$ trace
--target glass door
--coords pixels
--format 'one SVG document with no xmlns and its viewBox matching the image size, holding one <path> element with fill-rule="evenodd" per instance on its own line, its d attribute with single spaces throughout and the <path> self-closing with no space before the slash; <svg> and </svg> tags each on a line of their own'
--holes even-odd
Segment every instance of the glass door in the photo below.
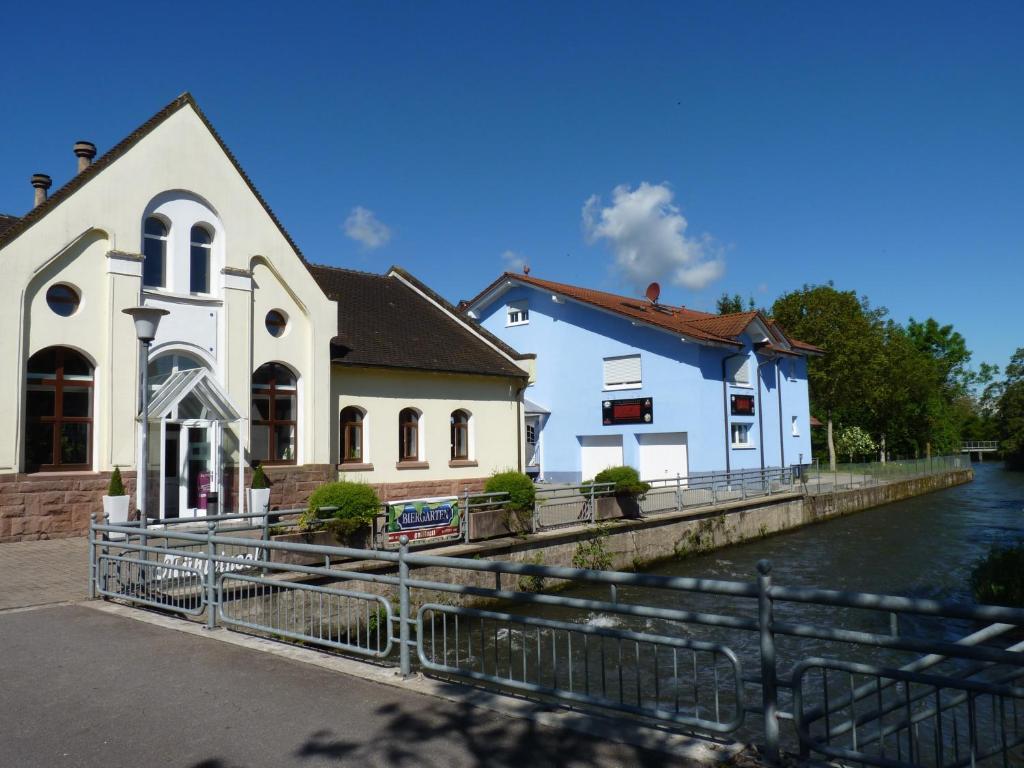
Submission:
<svg viewBox="0 0 1024 768">
<path fill-rule="evenodd" d="M 215 432 L 213 425 L 207 422 L 187 423 L 181 427 L 181 436 L 179 444 L 179 507 L 182 517 L 201 517 L 206 515 L 209 504 L 209 495 L 217 491 L 217 477 L 216 464 L 213 459 L 216 455 Z"/>
</svg>

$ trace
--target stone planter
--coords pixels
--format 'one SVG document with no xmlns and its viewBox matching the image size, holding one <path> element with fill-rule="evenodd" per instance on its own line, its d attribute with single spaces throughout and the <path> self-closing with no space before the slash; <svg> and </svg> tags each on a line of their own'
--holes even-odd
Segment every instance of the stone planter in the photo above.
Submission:
<svg viewBox="0 0 1024 768">
<path fill-rule="evenodd" d="M 530 518 L 531 512 L 527 511 L 519 515 L 498 509 L 473 512 L 469 515 L 469 532 L 471 541 L 477 541 L 511 535 L 517 535 L 527 533 L 531 530 Z"/>
<path fill-rule="evenodd" d="M 610 519 L 641 519 L 639 497 L 632 495 L 622 495 L 620 496 L 603 496 L 595 499 L 595 520 L 599 521 Z"/>
<path fill-rule="evenodd" d="M 370 527 L 366 526 L 349 535 L 344 542 L 340 542 L 332 531 L 323 530 L 276 535 L 271 537 L 272 541 L 334 547 L 345 547 L 357 549 L 370 549 L 372 544 L 372 536 Z M 271 562 L 321 566 L 325 563 L 323 555 L 284 551 L 280 550 L 271 550 Z"/>
<path fill-rule="evenodd" d="M 251 525 L 263 525 L 266 516 L 269 510 L 270 492 L 270 488 L 263 488 L 259 489 L 251 488 L 248 491 L 249 500 L 248 512 L 261 515 L 262 516 L 250 518 Z"/>
</svg>

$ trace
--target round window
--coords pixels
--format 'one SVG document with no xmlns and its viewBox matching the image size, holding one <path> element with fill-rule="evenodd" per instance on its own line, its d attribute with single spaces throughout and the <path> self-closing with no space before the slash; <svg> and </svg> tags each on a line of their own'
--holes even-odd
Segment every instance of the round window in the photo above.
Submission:
<svg viewBox="0 0 1024 768">
<path fill-rule="evenodd" d="M 65 284 L 55 284 L 48 289 L 46 295 L 46 301 L 51 310 L 59 316 L 66 317 L 73 315 L 78 309 L 80 302 L 80 298 L 77 292 L 71 287 Z"/>
<path fill-rule="evenodd" d="M 287 320 L 283 312 L 276 310 L 272 310 L 267 313 L 265 320 L 266 329 L 273 337 L 279 337 L 285 332 L 287 324 Z"/>
</svg>

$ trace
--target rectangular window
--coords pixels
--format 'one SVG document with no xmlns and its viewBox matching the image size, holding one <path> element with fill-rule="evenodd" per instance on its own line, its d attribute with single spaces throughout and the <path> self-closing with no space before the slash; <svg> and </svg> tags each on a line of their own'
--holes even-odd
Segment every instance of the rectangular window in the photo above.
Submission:
<svg viewBox="0 0 1024 768">
<path fill-rule="evenodd" d="M 529 312 L 526 302 L 513 302 L 508 305 L 507 312 L 507 326 L 526 325 L 529 321 Z"/>
<path fill-rule="evenodd" d="M 641 388 L 642 383 L 640 354 L 603 358 L 603 382 L 605 390 L 636 389 Z"/>
<path fill-rule="evenodd" d="M 792 435 L 796 437 L 800 437 L 800 431 L 797 416 L 792 416 L 791 421 Z"/>
<path fill-rule="evenodd" d="M 742 423 L 733 423 L 731 426 L 731 443 L 732 447 L 750 447 L 750 424 Z"/>
<path fill-rule="evenodd" d="M 143 244 L 144 255 L 143 270 L 143 285 L 147 287 L 156 287 L 161 288 L 165 286 L 165 260 L 166 240 L 146 237 Z"/>
<path fill-rule="evenodd" d="M 728 382 L 734 385 L 743 386 L 750 386 L 749 361 L 747 358 L 734 358 L 727 361 L 726 369 Z"/>
</svg>

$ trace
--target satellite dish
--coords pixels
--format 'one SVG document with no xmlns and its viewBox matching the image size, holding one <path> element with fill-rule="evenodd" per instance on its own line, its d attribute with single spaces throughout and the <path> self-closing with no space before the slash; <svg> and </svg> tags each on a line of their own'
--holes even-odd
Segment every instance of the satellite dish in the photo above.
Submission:
<svg viewBox="0 0 1024 768">
<path fill-rule="evenodd" d="M 656 282 L 652 282 L 647 288 L 645 294 L 647 299 L 653 304 L 657 304 L 660 297 L 660 285 Z"/>
</svg>

